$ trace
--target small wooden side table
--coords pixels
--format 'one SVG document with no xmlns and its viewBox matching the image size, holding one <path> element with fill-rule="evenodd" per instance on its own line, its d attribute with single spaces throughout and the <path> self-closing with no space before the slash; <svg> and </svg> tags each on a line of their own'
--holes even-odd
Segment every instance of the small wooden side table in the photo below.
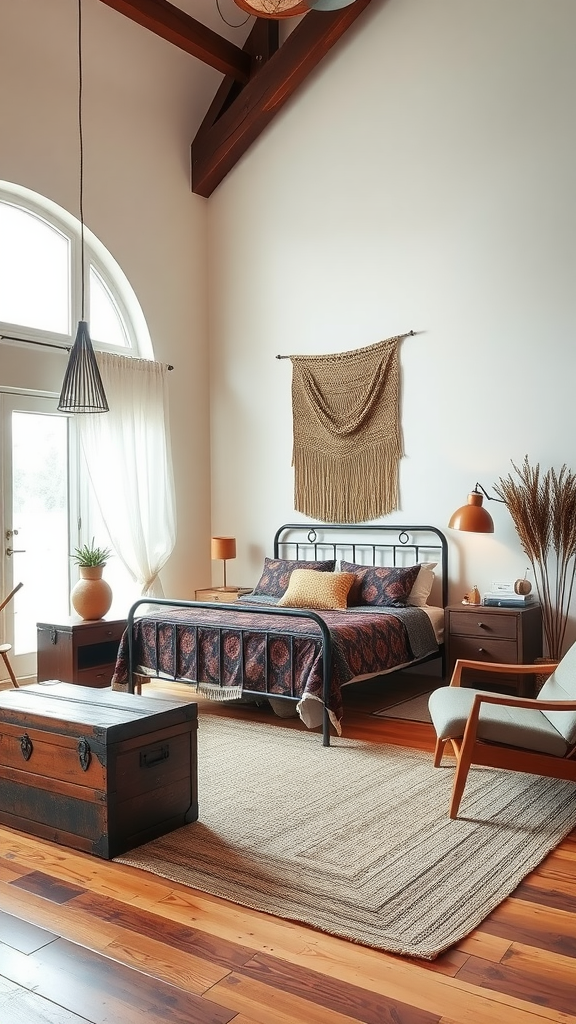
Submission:
<svg viewBox="0 0 576 1024">
<path fill-rule="evenodd" d="M 540 604 L 517 608 L 459 604 L 446 607 L 445 616 L 445 637 L 447 648 L 448 682 L 458 658 L 489 662 L 514 663 L 531 663 L 542 656 L 542 616 Z M 486 689 L 503 687 L 516 689 L 521 696 L 532 696 L 535 678 L 528 676 L 502 675 L 483 673 L 474 680 L 472 670 L 464 670 L 462 682 Z"/>
<path fill-rule="evenodd" d="M 110 620 L 105 618 L 97 620 L 79 620 L 73 619 L 61 624 L 41 622 L 37 623 L 37 678 L 39 682 L 54 679 L 90 687 L 110 687 L 120 641 L 127 624 L 125 619 Z"/>
<path fill-rule="evenodd" d="M 235 588 L 232 590 L 224 590 L 221 588 L 215 587 L 195 590 L 195 600 L 204 602 L 233 603 L 241 596 L 248 594 L 252 592 L 252 588 Z"/>
</svg>

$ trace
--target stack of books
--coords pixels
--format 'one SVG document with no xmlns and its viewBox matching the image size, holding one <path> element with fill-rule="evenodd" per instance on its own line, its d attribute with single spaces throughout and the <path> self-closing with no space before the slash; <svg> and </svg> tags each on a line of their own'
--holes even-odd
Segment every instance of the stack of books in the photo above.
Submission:
<svg viewBox="0 0 576 1024">
<path fill-rule="evenodd" d="M 515 582 L 493 582 L 491 585 L 491 590 L 483 595 L 483 605 L 495 607 L 512 607 L 516 608 L 525 607 L 535 603 L 536 599 L 536 594 L 532 591 L 527 594 L 519 594 L 515 592 Z"/>
</svg>

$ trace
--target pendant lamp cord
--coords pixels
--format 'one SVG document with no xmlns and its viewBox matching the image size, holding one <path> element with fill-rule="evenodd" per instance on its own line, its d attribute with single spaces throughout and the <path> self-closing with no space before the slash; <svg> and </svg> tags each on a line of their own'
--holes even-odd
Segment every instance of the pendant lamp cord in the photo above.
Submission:
<svg viewBox="0 0 576 1024">
<path fill-rule="evenodd" d="M 84 168 L 84 150 L 82 116 L 83 86 L 82 28 L 82 0 L 78 0 L 78 120 L 79 142 L 79 204 L 81 235 L 81 320 L 85 320 L 85 268 L 84 223 L 83 188 Z"/>
<path fill-rule="evenodd" d="M 216 0 L 216 7 L 221 19 L 224 23 L 230 27 L 234 28 L 238 28 L 244 26 L 251 16 L 249 13 L 247 16 L 242 22 L 238 23 L 233 23 L 227 20 L 222 12 L 220 4 L 220 0 Z"/>
</svg>

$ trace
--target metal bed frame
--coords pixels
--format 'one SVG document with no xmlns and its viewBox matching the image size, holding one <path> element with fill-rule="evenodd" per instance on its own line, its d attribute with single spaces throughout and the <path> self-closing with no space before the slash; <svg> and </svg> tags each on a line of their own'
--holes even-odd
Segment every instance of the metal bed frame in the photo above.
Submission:
<svg viewBox="0 0 576 1024">
<path fill-rule="evenodd" d="M 434 559 L 440 563 L 441 605 L 446 608 L 448 591 L 448 554 L 446 537 L 440 530 L 433 526 L 387 525 L 303 524 L 283 524 L 277 531 L 274 538 L 274 558 L 287 558 L 308 560 L 342 559 L 364 565 L 405 566 Z M 323 746 L 330 746 L 330 721 L 328 711 L 331 683 L 332 653 L 332 638 L 327 624 L 318 613 L 311 610 L 258 605 L 259 612 L 274 616 L 307 618 L 318 626 L 322 635 L 323 704 L 322 737 Z M 214 609 L 214 603 L 146 597 L 138 600 L 131 606 L 127 619 L 128 641 L 128 691 L 134 693 L 136 669 L 134 665 L 133 632 L 135 613 L 140 606 L 180 608 L 188 607 Z M 292 695 L 246 690 L 242 690 L 246 695 L 261 698 L 272 697 L 279 700 L 299 700 L 294 691 L 294 658 L 292 658 Z M 228 604 L 218 602 L 218 608 L 239 613 L 253 613 L 256 605 L 239 602 Z M 420 664 L 441 657 L 443 677 L 445 673 L 445 645 L 441 644 L 440 651 L 410 664 Z M 273 630 L 258 629 L 251 626 L 246 631 L 266 635 L 266 652 Z M 222 633 L 228 626 L 210 626 L 219 631 L 220 666 L 223 662 Z M 342 534 L 348 534 L 348 539 L 340 540 Z M 410 561 L 406 561 L 406 553 L 410 554 Z M 349 539 L 352 532 L 356 539 Z"/>
</svg>

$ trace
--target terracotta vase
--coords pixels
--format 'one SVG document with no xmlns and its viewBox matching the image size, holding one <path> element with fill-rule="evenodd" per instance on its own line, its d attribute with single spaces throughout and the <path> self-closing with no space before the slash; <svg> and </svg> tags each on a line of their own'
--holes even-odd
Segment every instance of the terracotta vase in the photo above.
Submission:
<svg viewBox="0 0 576 1024">
<path fill-rule="evenodd" d="M 83 620 L 96 620 L 102 618 L 110 609 L 112 602 L 112 591 L 107 582 L 102 578 L 103 566 L 79 566 L 80 578 L 74 586 L 71 592 L 71 600 L 73 608 Z"/>
</svg>

